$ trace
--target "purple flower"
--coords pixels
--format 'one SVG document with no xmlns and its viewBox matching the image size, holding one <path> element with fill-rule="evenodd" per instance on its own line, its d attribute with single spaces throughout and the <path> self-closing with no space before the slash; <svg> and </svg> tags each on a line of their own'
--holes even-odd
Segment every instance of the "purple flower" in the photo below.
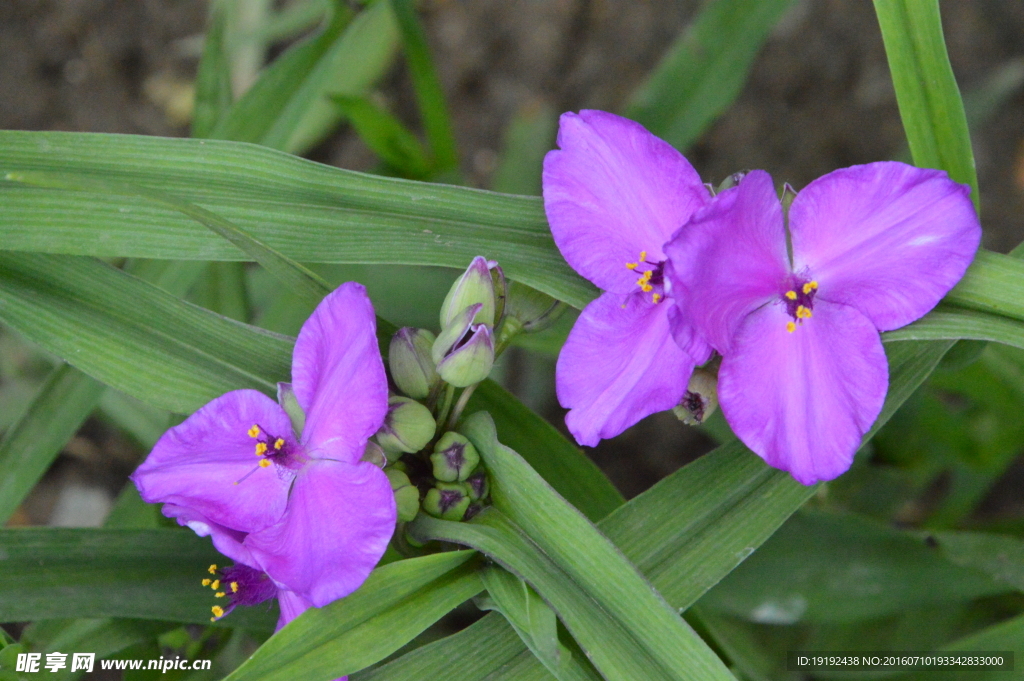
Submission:
<svg viewBox="0 0 1024 681">
<path fill-rule="evenodd" d="M 387 381 L 376 341 L 374 311 L 362 285 L 348 282 L 326 297 L 302 327 L 294 348 L 292 370 L 294 396 L 306 415 L 301 437 L 295 435 L 288 413 L 270 398 L 254 390 L 236 390 L 216 399 L 164 434 L 132 477 L 144 501 L 164 504 L 163 513 L 203 536 L 210 535 L 219 552 L 268 574 L 276 586 L 318 607 L 351 593 L 363 582 L 386 548 L 396 524 L 395 501 L 386 475 L 374 464 L 360 460 L 369 437 L 379 429 L 387 411 Z"/>
<path fill-rule="evenodd" d="M 674 306 L 664 281 L 665 252 L 662 245 L 698 210 L 710 202 L 710 195 L 694 169 L 680 153 L 636 123 L 606 112 L 585 110 L 561 115 L 557 149 L 548 153 L 544 161 L 543 186 L 545 208 L 555 242 L 570 266 L 605 292 L 584 309 L 561 352 L 556 369 L 557 394 L 562 405 L 570 409 L 565 422 L 579 443 L 589 445 L 616 435 L 649 414 L 674 407 L 683 397 L 692 368 L 709 354 L 705 345 L 694 340 L 687 353 L 673 341 L 669 320 Z"/>
<path fill-rule="evenodd" d="M 881 411 L 888 384 L 887 362 L 878 333 L 906 325 L 927 313 L 960 280 L 978 247 L 981 231 L 966 186 L 950 181 L 944 171 L 920 169 L 896 162 L 881 162 L 838 170 L 815 180 L 796 196 L 786 216 L 767 172 L 751 171 L 737 187 L 724 192 L 665 248 L 672 262 L 668 275 L 685 315 L 708 343 L 723 356 L 717 393 L 724 415 L 738 437 L 770 465 L 790 472 L 803 485 L 834 478 L 848 469 L 861 440 Z"/>
</svg>

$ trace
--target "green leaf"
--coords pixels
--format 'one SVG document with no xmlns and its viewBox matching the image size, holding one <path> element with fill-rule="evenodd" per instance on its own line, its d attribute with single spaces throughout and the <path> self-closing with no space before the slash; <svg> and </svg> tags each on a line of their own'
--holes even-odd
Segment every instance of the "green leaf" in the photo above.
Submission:
<svg viewBox="0 0 1024 681">
<path fill-rule="evenodd" d="M 298 262 L 437 265 L 461 269 L 477 254 L 499 261 L 509 277 L 582 309 L 596 294 L 596 289 L 569 268 L 553 243 L 539 198 L 502 195 L 473 189 L 360 174 L 306 161 L 264 148 L 231 142 L 88 134 L 0 131 L 0 172 L 42 172 L 75 174 L 87 179 L 127 183 L 172 194 L 220 215 L 269 247 Z M 55 191 L 0 183 L 0 249 L 70 254 L 171 259 L 244 260 L 248 256 L 182 214 L 138 197 L 114 201 L 104 193 Z"/>
<path fill-rule="evenodd" d="M 207 138 L 232 104 L 231 71 L 224 43 L 227 15 L 224 2 L 212 2 L 210 6 L 209 21 L 195 84 L 195 99 L 192 126 L 192 138 Z"/>
<path fill-rule="evenodd" d="M 483 411 L 468 417 L 458 429 L 474 443 L 491 475 L 493 506 L 472 523 L 451 523 L 422 516 L 409 527 L 414 534 L 470 545 L 487 553 L 530 583 L 555 610 L 590 659 L 606 678 L 634 679 L 677 678 L 732 678 L 723 664 L 679 616 L 637 572 L 635 567 L 574 508 L 558 496 L 518 454 L 498 442 L 492 419 Z"/>
<path fill-rule="evenodd" d="M 992 534 L 967 532 L 942 532 L 932 535 L 938 546 L 939 551 L 952 563 L 984 572 L 993 578 L 1018 590 L 1024 592 L 1024 543 L 1019 538 Z"/>
<path fill-rule="evenodd" d="M 694 22 L 674 43 L 645 83 L 633 96 L 624 114 L 638 122 L 682 151 L 690 146 L 716 118 L 726 110 L 740 93 L 755 58 L 776 22 L 792 4 L 792 0 L 716 0 L 706 4 Z"/>
<path fill-rule="evenodd" d="M 4 567 L 4 579 L 0 581 L 0 622 L 77 617 L 124 617 L 210 624 L 210 607 L 215 604 L 212 592 L 199 584 L 209 565 L 224 561 L 209 542 L 186 530 L 90 530 L 46 528 L 0 530 L 0 554 Z M 238 608 L 217 625 L 272 629 L 277 613 L 263 607 Z"/>
<path fill-rule="evenodd" d="M 420 141 L 395 117 L 386 110 L 364 97 L 345 97 L 338 96 L 331 98 L 356 130 L 360 137 L 375 154 L 385 163 L 406 177 L 423 178 L 430 172 L 430 163 Z"/>
<path fill-rule="evenodd" d="M 913 607 L 973 600 L 983 596 L 1006 592 L 1010 587 L 995 582 L 979 571 L 954 565 L 913 536 L 853 515 L 804 512 L 794 515 L 759 550 L 701 599 L 701 606 L 766 624 L 793 624 L 799 622 L 843 622 L 894 615 Z"/>
<path fill-rule="evenodd" d="M 271 638 L 227 679 L 231 681 L 259 681 L 330 678 L 345 675 L 379 661 L 405 644 L 449 611 L 481 591 L 483 587 L 474 564 L 466 562 L 475 554 L 470 551 L 444 553 L 394 562 L 375 570 L 357 591 L 322 608 L 308 610 Z"/>
<path fill-rule="evenodd" d="M 397 43 L 397 29 L 388 2 L 377 0 L 353 18 L 345 2 L 334 2 L 335 12 L 324 31 L 317 36 L 296 46 L 273 63 L 209 134 L 214 138 L 253 142 L 292 153 L 302 153 L 318 143 L 342 116 L 328 98 L 332 95 L 362 95 L 384 74 L 392 59 Z"/>
<path fill-rule="evenodd" d="M 153 286 L 93 259 L 0 252 L 0 319 L 46 349 L 64 358 L 92 377 L 148 403 L 180 413 L 190 413 L 214 397 L 236 388 L 251 387 L 275 395 L 277 381 L 288 380 L 292 340 L 237 323 L 182 301 Z"/>
<path fill-rule="evenodd" d="M 540 196 L 542 191 L 542 176 L 543 160 L 547 152 L 554 147 L 558 125 L 558 115 L 550 106 L 538 101 L 531 101 L 520 107 L 509 123 L 504 132 L 499 162 L 493 176 L 492 189 L 500 192 Z"/>
<path fill-rule="evenodd" d="M 976 669 L 968 671 L 962 668 L 933 668 L 923 671 L 899 676 L 893 681 L 995 681 L 1018 681 L 1024 678 L 1024 670 L 1021 666 L 1021 659 L 1024 659 L 1024 614 L 1018 616 L 974 633 L 944 646 L 939 652 L 1010 651 L 1014 653 L 1014 671 Z"/>
<path fill-rule="evenodd" d="M 953 180 L 970 185 L 976 211 L 980 205 L 977 177 L 966 118 L 961 98 L 949 60 L 943 36 L 938 0 L 873 0 L 885 46 L 901 116 L 915 165 L 947 171 Z"/>
<path fill-rule="evenodd" d="M 981 250 L 957 286 L 946 295 L 945 302 L 962 307 L 1004 316 L 1019 320 L 1024 320 L 1024 299 L 1018 294 L 1024 285 L 1024 261 L 1017 257 Z"/>
<path fill-rule="evenodd" d="M 435 173 L 456 169 L 458 165 L 458 155 L 453 131 L 444 98 L 444 94 L 431 57 L 425 34 L 416 15 L 414 0 L 389 0 L 400 30 L 404 50 L 432 157 Z"/>
<path fill-rule="evenodd" d="M 0 444 L 0 526 L 4 525 L 46 471 L 65 445 L 96 407 L 104 390 L 102 385 L 68 365 L 62 363 L 51 374 L 27 409 L 5 434 Z"/>
<path fill-rule="evenodd" d="M 973 339 L 983 341 L 992 341 L 1024 349 L 1024 323 L 1010 318 L 960 308 L 952 305 L 942 304 L 924 317 L 909 325 L 882 335 L 884 343 L 911 340 L 944 340 Z M 982 348 L 972 348 L 968 345 L 972 359 L 976 358 Z"/>
</svg>

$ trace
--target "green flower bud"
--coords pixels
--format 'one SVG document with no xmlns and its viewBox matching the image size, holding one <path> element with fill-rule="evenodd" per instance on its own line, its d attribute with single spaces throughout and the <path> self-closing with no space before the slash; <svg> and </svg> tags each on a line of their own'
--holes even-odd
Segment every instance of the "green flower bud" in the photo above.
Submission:
<svg viewBox="0 0 1024 681">
<path fill-rule="evenodd" d="M 458 433 L 452 432 L 446 432 L 438 441 L 430 458 L 433 465 L 433 474 L 437 480 L 451 482 L 466 480 L 479 463 L 479 454 L 468 438 Z"/>
<path fill-rule="evenodd" d="M 293 429 L 296 434 L 301 434 L 304 428 L 305 420 L 305 415 L 294 393 L 293 387 L 291 383 L 279 382 L 277 391 L 278 403 L 285 411 L 289 417 L 292 424 Z"/>
<path fill-rule="evenodd" d="M 493 338 L 490 327 L 481 324 L 471 327 L 467 336 L 460 345 L 456 345 L 448 355 L 439 363 L 437 370 L 443 380 L 456 387 L 467 387 L 486 379 L 490 372 L 494 362 L 495 354 Z"/>
<path fill-rule="evenodd" d="M 439 364 L 456 346 L 462 342 L 470 331 L 473 319 L 480 308 L 480 304 L 476 304 L 465 309 L 450 322 L 441 332 L 434 342 L 431 349 L 431 357 L 435 365 Z"/>
<path fill-rule="evenodd" d="M 697 368 L 693 372 L 682 400 L 677 406 L 673 408 L 673 413 L 684 423 L 688 425 L 699 425 L 717 409 L 717 377 L 715 373 L 703 368 Z"/>
<path fill-rule="evenodd" d="M 495 293 L 490 269 L 497 263 L 489 262 L 481 256 L 476 256 L 465 272 L 458 278 L 449 291 L 441 307 L 440 324 L 444 329 L 466 308 L 478 304 L 482 305 L 470 322 L 493 325 L 495 321 Z"/>
<path fill-rule="evenodd" d="M 533 333 L 547 329 L 562 316 L 568 306 L 548 295 L 518 282 L 511 282 L 508 291 L 508 299 L 505 310 L 506 314 L 506 326 L 513 326 L 523 333 Z"/>
<path fill-rule="evenodd" d="M 410 398 L 399 396 L 392 396 L 389 400 L 389 409 L 382 426 L 375 436 L 378 443 L 385 451 L 389 458 L 395 458 L 402 453 L 413 453 L 423 448 L 434 435 L 436 424 L 430 411 L 423 405 Z"/>
<path fill-rule="evenodd" d="M 470 498 L 474 501 L 478 501 L 486 497 L 489 493 L 489 483 L 486 471 L 482 470 L 478 470 L 470 475 L 465 482 L 469 489 Z"/>
<path fill-rule="evenodd" d="M 419 491 L 411 482 L 404 472 L 389 468 L 384 471 L 388 478 L 395 496 L 399 520 L 405 522 L 412 521 L 418 513 L 420 504 Z"/>
<path fill-rule="evenodd" d="M 392 337 L 389 349 L 389 366 L 393 380 L 399 389 L 406 395 L 415 399 L 425 399 L 439 380 L 431 353 L 436 337 L 428 330 L 403 327 Z"/>
<path fill-rule="evenodd" d="M 387 462 L 386 456 L 384 450 L 376 443 L 369 440 L 359 461 L 368 461 L 381 468 L 385 466 Z"/>
<path fill-rule="evenodd" d="M 471 503 L 467 486 L 462 483 L 456 483 L 438 482 L 435 487 L 427 491 L 422 504 L 423 510 L 433 516 L 446 520 L 458 521 L 462 520 Z"/>
</svg>

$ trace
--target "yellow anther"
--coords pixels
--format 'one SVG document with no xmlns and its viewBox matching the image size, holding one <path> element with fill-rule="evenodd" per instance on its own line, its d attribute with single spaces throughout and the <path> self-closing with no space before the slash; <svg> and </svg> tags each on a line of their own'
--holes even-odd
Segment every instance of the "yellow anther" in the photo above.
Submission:
<svg viewBox="0 0 1024 681">
<path fill-rule="evenodd" d="M 259 436 L 260 430 L 259 426 L 254 424 L 247 432 L 250 438 L 255 438 Z"/>
<path fill-rule="evenodd" d="M 217 570 L 217 564 L 213 564 L 209 566 L 208 571 L 211 574 L 215 574 Z"/>
<path fill-rule="evenodd" d="M 268 448 L 266 442 L 258 442 L 255 447 L 255 451 L 256 455 L 261 456 L 267 452 Z"/>
<path fill-rule="evenodd" d="M 221 598 L 226 596 L 226 593 L 224 592 L 217 592 L 215 595 L 216 598 Z"/>
<path fill-rule="evenodd" d="M 791 322 L 787 322 L 786 328 L 787 332 L 792 333 L 796 330 L 796 325 L 794 322 L 790 321 Z"/>
<path fill-rule="evenodd" d="M 818 283 L 815 281 L 811 281 L 804 284 L 802 289 L 804 294 L 810 294 L 810 292 L 818 288 Z"/>
<path fill-rule="evenodd" d="M 655 293 L 652 296 L 652 302 L 656 304 L 660 301 L 662 297 L 661 294 Z"/>
<path fill-rule="evenodd" d="M 274 448 L 275 450 L 279 450 L 284 446 L 285 442 L 282 438 L 278 438 L 274 443 Z"/>
<path fill-rule="evenodd" d="M 230 587 L 233 593 L 237 593 L 239 589 L 239 586 L 237 582 L 230 582 Z"/>
<path fill-rule="evenodd" d="M 202 580 L 202 585 L 205 586 L 209 586 L 212 582 L 213 581 L 207 578 Z"/>
<path fill-rule="evenodd" d="M 641 286 L 641 290 L 646 293 L 646 292 L 650 292 L 654 289 L 653 288 L 650 284 L 645 284 Z"/>
<path fill-rule="evenodd" d="M 796 314 L 797 318 L 802 319 L 807 319 L 812 317 L 812 311 L 808 308 L 802 305 L 797 307 Z"/>
<path fill-rule="evenodd" d="M 214 580 L 210 586 L 211 589 L 217 591 L 215 590 L 219 589 L 220 584 L 220 580 L 218 579 L 219 580 Z"/>
<path fill-rule="evenodd" d="M 265 468 L 271 465 L 271 461 L 268 459 L 264 459 L 260 460 L 258 465 L 261 467 Z"/>
<path fill-rule="evenodd" d="M 797 298 L 797 294 L 796 292 L 791 290 L 785 293 L 785 297 L 790 300 L 796 300 Z"/>
<path fill-rule="evenodd" d="M 639 263 L 628 262 L 627 264 L 626 262 L 626 268 L 633 270 L 637 268 Z"/>
<path fill-rule="evenodd" d="M 215 621 L 220 618 L 224 616 L 224 609 L 217 605 L 212 606 L 211 610 L 215 617 L 210 620 Z"/>
<path fill-rule="evenodd" d="M 641 251 L 640 256 L 639 254 L 639 259 L 641 262 L 645 262 L 647 253 L 646 251 Z"/>
</svg>

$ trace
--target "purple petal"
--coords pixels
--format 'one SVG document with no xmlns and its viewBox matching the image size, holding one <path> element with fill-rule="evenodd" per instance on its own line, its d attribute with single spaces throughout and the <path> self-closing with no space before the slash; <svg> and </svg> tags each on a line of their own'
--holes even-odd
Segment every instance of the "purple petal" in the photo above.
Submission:
<svg viewBox="0 0 1024 681">
<path fill-rule="evenodd" d="M 350 464 L 337 461 L 315 460 L 309 463 L 296 478 L 287 510 L 278 524 L 247 537 L 245 543 L 264 570 L 280 585 L 297 593 L 318 608 L 349 594 L 361 585 L 383 554 L 395 528 L 396 510 L 393 492 L 386 476 L 381 469 L 368 462 Z"/>
<path fill-rule="evenodd" d="M 586 307 L 577 321 L 560 353 L 556 370 L 557 393 L 561 404 L 571 410 L 566 417 L 566 425 L 580 444 L 594 446 L 600 439 L 614 437 L 647 415 L 672 408 L 681 400 L 695 362 L 676 344 L 671 335 L 668 316 L 671 302 L 652 304 L 640 293 L 625 296 L 613 293 L 605 293 Z"/>
<path fill-rule="evenodd" d="M 331 443 L 331 456 L 352 463 L 358 461 L 368 438 L 380 428 L 387 410 L 387 381 L 376 337 L 376 323 L 374 310 L 363 286 L 352 282 L 342 285 L 323 300 L 301 329 L 294 349 L 292 369 L 293 387 L 296 397 L 306 416 L 303 440 L 310 455 L 316 459 L 325 445 Z"/>
<path fill-rule="evenodd" d="M 306 599 L 292 591 L 286 590 L 278 590 L 278 601 L 280 614 L 275 631 L 279 630 L 312 606 Z"/>
<path fill-rule="evenodd" d="M 799 193 L 790 210 L 790 220 L 796 273 L 806 270 L 819 283 L 818 298 L 856 307 L 882 331 L 899 328 L 924 315 L 960 280 L 978 248 L 982 231 L 969 196 L 969 187 L 951 181 L 943 171 L 921 169 L 897 162 L 880 162 L 838 170 L 815 180 Z"/>
<path fill-rule="evenodd" d="M 584 110 L 578 114 L 566 113 L 561 116 L 558 137 L 559 150 L 550 151 L 544 160 L 543 185 L 545 208 L 555 242 L 570 265 L 578 272 L 602 289 L 624 293 L 635 291 L 637 275 L 626 267 L 626 263 L 637 262 L 641 252 L 646 250 L 648 263 L 664 261 L 662 246 L 690 216 L 711 199 L 694 168 L 678 151 L 633 121 L 602 111 Z"/>
<path fill-rule="evenodd" d="M 247 433 L 255 423 L 266 432 L 286 440 L 289 447 L 297 447 L 288 416 L 273 400 L 254 390 L 238 390 L 226 394 L 207 404 L 181 424 L 167 431 L 131 477 L 147 503 L 167 503 L 184 508 L 216 524 L 242 532 L 256 531 L 276 523 L 284 513 L 291 477 L 287 470 L 275 465 L 260 469 L 255 451 L 256 440 Z"/>
<path fill-rule="evenodd" d="M 771 177 L 763 171 L 751 171 L 738 186 L 719 194 L 708 208 L 694 217 L 665 248 L 669 258 L 667 272 L 672 294 L 681 310 L 701 331 L 711 346 L 723 354 L 728 352 L 738 326 L 749 313 L 783 292 L 788 277 L 788 266 L 781 206 L 773 187 Z"/>
<path fill-rule="evenodd" d="M 193 530 L 200 537 L 210 536 L 215 548 L 221 553 L 236 562 L 251 565 L 255 562 L 249 551 L 243 544 L 246 534 L 223 526 L 213 522 L 191 509 L 171 504 L 165 504 L 161 510 L 164 516 L 176 519 L 179 525 L 186 526 Z"/>
<path fill-rule="evenodd" d="M 819 300 L 814 306 L 813 317 L 805 320 L 791 333 L 786 328 L 791 319 L 781 302 L 768 305 L 749 315 L 740 328 L 731 353 L 724 356 L 719 374 L 718 395 L 723 413 L 736 435 L 771 466 L 790 472 L 803 485 L 834 478 L 848 470 L 862 437 L 880 413 L 887 389 L 888 366 L 879 335 L 872 322 L 854 308 Z"/>
</svg>

